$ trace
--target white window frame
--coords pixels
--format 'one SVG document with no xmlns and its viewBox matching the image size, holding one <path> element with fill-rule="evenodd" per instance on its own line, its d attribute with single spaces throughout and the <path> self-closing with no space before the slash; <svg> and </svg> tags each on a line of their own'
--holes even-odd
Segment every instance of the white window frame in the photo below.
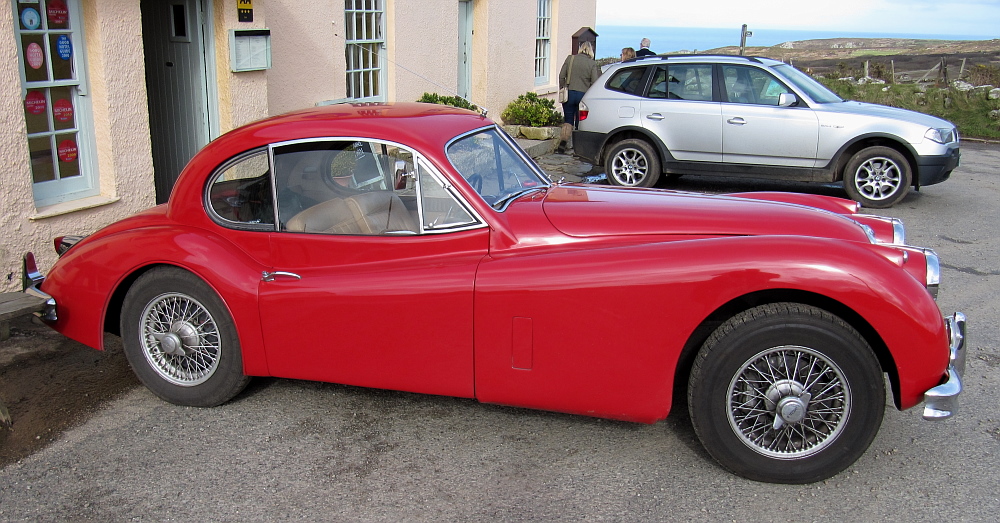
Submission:
<svg viewBox="0 0 1000 523">
<path fill-rule="evenodd" d="M 48 1 L 44 0 L 34 5 L 42 18 L 37 30 L 21 29 L 18 4 L 34 3 L 15 0 L 10 0 L 14 19 L 14 29 L 19 58 L 22 108 L 29 89 L 43 89 L 46 94 L 46 110 L 49 120 L 49 131 L 27 134 L 28 139 L 47 137 L 64 134 L 75 133 L 80 175 L 67 178 L 58 178 L 57 145 L 52 143 L 52 155 L 57 179 L 35 183 L 30 168 L 28 173 L 32 186 L 36 208 L 98 195 L 100 190 L 97 178 L 96 147 L 93 125 L 91 98 L 88 94 L 88 84 L 85 65 L 85 36 L 83 32 L 82 6 L 80 0 L 64 0 L 69 11 L 69 28 L 48 30 L 45 7 Z M 25 75 L 25 58 L 21 36 L 27 34 L 43 35 L 43 49 L 48 76 L 52 78 L 50 39 L 46 37 L 51 34 L 68 34 L 72 48 L 71 68 L 74 78 L 65 80 L 52 80 L 27 82 Z M 75 127 L 66 129 L 54 130 L 51 114 L 52 102 L 49 89 L 55 87 L 69 87 L 71 91 Z"/>
<path fill-rule="evenodd" d="M 386 101 L 385 35 L 385 0 L 345 0 L 345 21 L 346 97 L 351 100 L 364 101 Z"/>
<path fill-rule="evenodd" d="M 537 5 L 537 11 L 534 68 L 535 72 L 535 85 L 545 85 L 549 83 L 549 76 L 551 57 L 551 36 L 552 14 L 552 0 L 538 0 Z"/>
</svg>

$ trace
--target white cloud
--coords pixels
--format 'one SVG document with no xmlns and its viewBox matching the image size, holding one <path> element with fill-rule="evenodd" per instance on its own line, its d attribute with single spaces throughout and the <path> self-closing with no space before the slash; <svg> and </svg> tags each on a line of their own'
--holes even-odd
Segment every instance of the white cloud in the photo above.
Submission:
<svg viewBox="0 0 1000 523">
<path fill-rule="evenodd" d="M 687 27 L 739 27 L 744 23 L 753 28 L 866 32 L 892 34 L 904 33 L 991 36 L 1000 39 L 1000 0 L 960 0 L 954 3 L 936 0 L 841 0 L 837 2 L 819 2 L 771 3 L 762 8 L 760 3 L 751 3 L 744 0 L 716 0 L 712 2 L 683 2 L 656 0 L 597 0 L 597 23 L 604 25 Z"/>
</svg>

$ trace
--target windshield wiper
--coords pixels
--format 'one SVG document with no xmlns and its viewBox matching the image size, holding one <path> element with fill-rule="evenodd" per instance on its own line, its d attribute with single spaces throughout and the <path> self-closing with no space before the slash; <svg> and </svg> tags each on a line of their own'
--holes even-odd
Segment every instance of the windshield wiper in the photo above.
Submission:
<svg viewBox="0 0 1000 523">
<path fill-rule="evenodd" d="M 538 187 L 534 187 L 524 188 L 520 190 L 509 193 L 501 197 L 491 205 L 494 209 L 499 210 L 505 203 L 531 192 L 539 190 L 544 190 L 545 186 L 540 186 Z"/>
</svg>

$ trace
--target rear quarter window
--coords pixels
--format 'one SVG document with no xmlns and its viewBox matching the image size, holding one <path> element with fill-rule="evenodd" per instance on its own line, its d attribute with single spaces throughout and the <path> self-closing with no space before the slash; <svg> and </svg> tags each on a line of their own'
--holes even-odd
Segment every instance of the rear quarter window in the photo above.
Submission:
<svg viewBox="0 0 1000 523">
<path fill-rule="evenodd" d="M 633 68 L 624 68 L 616 72 L 611 78 L 606 85 L 607 89 L 626 93 L 639 96 L 642 94 L 643 84 L 642 80 L 645 72 L 645 67 L 635 67 Z"/>
</svg>

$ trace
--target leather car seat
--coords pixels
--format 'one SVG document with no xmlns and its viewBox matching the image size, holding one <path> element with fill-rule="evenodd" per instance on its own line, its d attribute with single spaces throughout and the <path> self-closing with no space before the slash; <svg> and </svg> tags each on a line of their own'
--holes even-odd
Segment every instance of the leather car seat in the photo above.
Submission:
<svg viewBox="0 0 1000 523">
<path fill-rule="evenodd" d="M 391 191 L 375 191 L 358 194 L 347 198 L 343 201 L 354 215 L 362 234 L 378 235 L 388 231 L 408 230 L 417 233 L 419 228 L 400 198 Z"/>
</svg>

